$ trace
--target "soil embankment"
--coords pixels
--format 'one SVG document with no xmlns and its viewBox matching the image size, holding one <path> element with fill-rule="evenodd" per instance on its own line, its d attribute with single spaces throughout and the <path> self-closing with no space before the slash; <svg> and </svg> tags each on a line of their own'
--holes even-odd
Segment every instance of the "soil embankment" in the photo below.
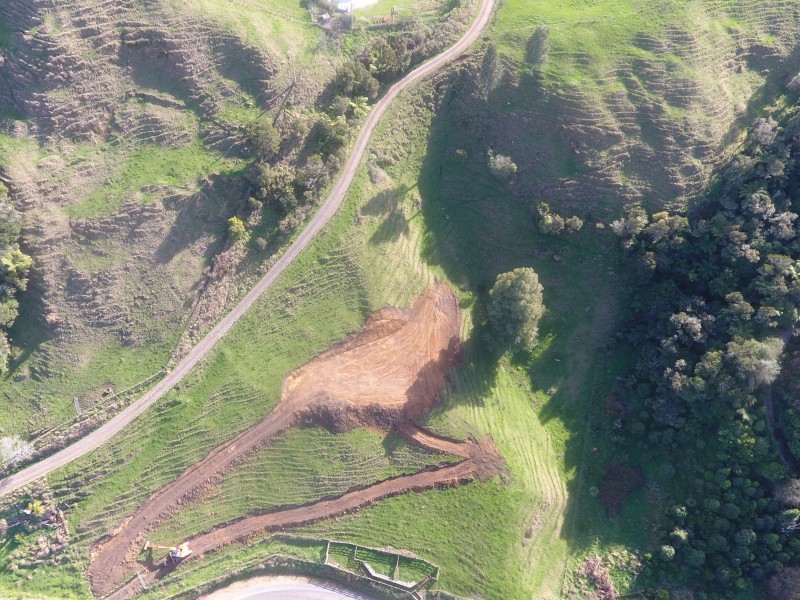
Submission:
<svg viewBox="0 0 800 600">
<path fill-rule="evenodd" d="M 417 300 L 410 311 L 386 308 L 371 315 L 361 332 L 351 336 L 287 376 L 280 400 L 275 409 L 257 425 L 217 448 L 171 483 L 154 494 L 130 517 L 93 549 L 89 571 L 93 592 L 101 597 L 112 591 L 136 565 L 136 556 L 149 531 L 180 505 L 203 494 L 203 490 L 231 467 L 280 433 L 304 421 L 310 421 L 338 432 L 362 425 L 387 430 L 394 427 L 411 442 L 430 451 L 461 456 L 464 460 L 351 490 L 342 495 L 242 519 L 197 536 L 188 541 L 196 556 L 257 533 L 282 527 L 297 526 L 349 512 L 389 496 L 440 486 L 457 485 L 477 478 L 483 480 L 503 471 L 503 460 L 490 440 L 460 442 L 428 434 L 411 421 L 432 409 L 445 382 L 446 372 L 458 358 L 460 314 L 456 297 L 446 285 L 436 284 Z M 158 562 L 141 575 L 149 582 L 169 571 L 170 566 Z M 131 597 L 142 589 L 136 578 L 112 597 Z"/>
</svg>

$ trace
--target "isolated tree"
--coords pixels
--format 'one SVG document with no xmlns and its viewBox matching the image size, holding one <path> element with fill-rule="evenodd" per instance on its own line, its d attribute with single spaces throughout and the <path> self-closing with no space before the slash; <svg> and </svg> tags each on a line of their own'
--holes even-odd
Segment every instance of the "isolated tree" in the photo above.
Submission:
<svg viewBox="0 0 800 600">
<path fill-rule="evenodd" d="M 490 151 L 488 155 L 488 166 L 492 174 L 499 179 L 505 182 L 509 181 L 517 171 L 517 166 L 509 156 L 498 154 L 496 155 Z"/>
<path fill-rule="evenodd" d="M 37 517 L 41 517 L 44 515 L 45 509 L 43 504 L 41 500 L 35 499 L 29 502 L 27 506 L 27 511 L 33 516 Z"/>
<path fill-rule="evenodd" d="M 274 157 L 278 150 L 280 145 L 280 136 L 278 132 L 271 123 L 269 119 L 261 117 L 248 124 L 246 128 L 246 134 L 248 138 L 251 149 L 254 151 L 258 158 L 264 161 L 269 161 Z"/>
<path fill-rule="evenodd" d="M 526 45 L 526 52 L 525 57 L 526 63 L 530 66 L 532 74 L 547 62 L 547 58 L 550 42 L 549 35 L 549 28 L 543 25 L 539 25 L 529 39 Z"/>
<path fill-rule="evenodd" d="M 520 268 L 497 276 L 495 284 L 489 293 L 490 298 L 488 308 L 488 334 L 490 345 L 499 353 L 523 349 L 532 349 L 537 342 L 538 330 L 538 323 L 545 310 L 543 302 L 543 289 L 534 270 L 530 268 Z"/>
<path fill-rule="evenodd" d="M 483 99 L 487 101 L 491 92 L 499 86 L 502 80 L 504 72 L 504 68 L 500 57 L 494 44 L 490 44 L 482 62 L 479 77 L 479 86 Z"/>
</svg>

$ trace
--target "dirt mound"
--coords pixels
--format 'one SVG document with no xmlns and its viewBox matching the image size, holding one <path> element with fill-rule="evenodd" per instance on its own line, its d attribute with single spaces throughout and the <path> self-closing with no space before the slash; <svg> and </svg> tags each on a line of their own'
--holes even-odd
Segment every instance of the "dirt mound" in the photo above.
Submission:
<svg viewBox="0 0 800 600">
<path fill-rule="evenodd" d="M 431 288 L 417 300 L 410 312 L 384 308 L 370 317 L 361 332 L 322 354 L 287 377 L 283 386 L 282 401 L 297 407 L 312 418 L 322 416 L 320 424 L 339 430 L 349 428 L 343 419 L 352 418 L 355 425 L 376 425 L 383 428 L 391 421 L 402 415 L 413 419 L 431 410 L 445 382 L 445 374 L 458 355 L 459 308 L 454 294 L 447 286 L 440 284 Z"/>
<path fill-rule="evenodd" d="M 221 477 L 223 472 L 280 433 L 303 422 L 316 423 L 338 432 L 362 425 L 388 430 L 394 427 L 411 442 L 434 452 L 453 454 L 465 458 L 461 462 L 355 489 L 341 496 L 245 519 L 190 540 L 199 554 L 268 528 L 294 526 L 344 513 L 391 495 L 443 485 L 454 485 L 477 478 L 486 479 L 503 471 L 503 460 L 490 440 L 461 442 L 433 436 L 412 423 L 412 419 L 432 409 L 445 382 L 446 372 L 458 357 L 460 313 L 456 297 L 448 286 L 436 283 L 406 311 L 388 307 L 372 314 L 363 329 L 287 376 L 279 404 L 264 420 L 234 439 L 214 449 L 207 457 L 184 472 L 176 481 L 158 491 L 108 537 L 97 544 L 92 553 L 89 575 L 95 595 L 107 595 L 136 564 L 136 554 L 148 532 L 177 506 L 202 493 L 204 488 Z M 161 567 L 157 565 L 147 576 L 156 578 Z"/>
</svg>

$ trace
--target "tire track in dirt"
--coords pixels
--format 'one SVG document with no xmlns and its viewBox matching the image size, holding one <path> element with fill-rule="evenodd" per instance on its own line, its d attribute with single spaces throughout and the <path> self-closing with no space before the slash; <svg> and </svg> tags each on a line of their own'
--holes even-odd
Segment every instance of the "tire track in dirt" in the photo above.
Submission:
<svg viewBox="0 0 800 600">
<path fill-rule="evenodd" d="M 148 585 L 170 573 L 184 563 L 230 544 L 267 531 L 310 524 L 322 520 L 354 511 L 386 498 L 410 492 L 417 492 L 439 487 L 457 486 L 477 479 L 484 480 L 502 472 L 502 459 L 496 454 L 492 454 L 493 446 L 488 439 L 480 442 L 463 442 L 460 452 L 470 454 L 470 458 L 455 464 L 429 468 L 415 474 L 396 477 L 371 485 L 354 489 L 342 495 L 305 505 L 245 518 L 191 538 L 187 542 L 194 553 L 176 566 L 163 559 L 150 566 L 146 571 L 131 579 L 121 588 L 109 596 L 109 600 L 123 600 L 136 597 L 142 590 L 140 578 Z M 483 465 L 497 465 L 497 471 L 487 471 Z"/>
<path fill-rule="evenodd" d="M 260 423 L 210 452 L 204 459 L 186 470 L 173 482 L 155 493 L 92 550 L 89 574 L 94 595 L 108 595 L 137 564 L 136 557 L 149 532 L 182 504 L 204 495 L 204 490 L 221 478 L 224 473 L 279 434 L 305 421 L 339 432 L 363 425 L 386 431 L 396 428 L 410 442 L 432 452 L 461 456 L 463 461 L 349 490 L 346 494 L 241 520 L 188 540 L 199 555 L 265 529 L 299 525 L 346 513 L 388 496 L 444 485 L 455 485 L 475 479 L 485 480 L 505 470 L 503 460 L 489 438 L 460 442 L 425 432 L 412 421 L 434 407 L 448 371 L 458 358 L 460 313 L 457 298 L 449 287 L 438 282 L 416 301 L 410 311 L 387 307 L 372 314 L 361 331 L 330 348 L 286 377 L 280 403 Z M 163 565 L 147 572 L 155 579 Z M 122 589 L 136 589 L 138 580 Z"/>
</svg>

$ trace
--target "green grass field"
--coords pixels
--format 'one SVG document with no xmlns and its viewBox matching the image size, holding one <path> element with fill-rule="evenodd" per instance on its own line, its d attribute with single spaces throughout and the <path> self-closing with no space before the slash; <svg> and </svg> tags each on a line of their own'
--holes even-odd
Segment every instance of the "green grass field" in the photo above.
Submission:
<svg viewBox="0 0 800 600">
<path fill-rule="evenodd" d="M 369 311 L 386 304 L 406 305 L 438 275 L 459 288 L 465 316 L 464 335 L 468 339 L 464 365 L 456 373 L 441 410 L 429 420 L 432 428 L 458 435 L 492 433 L 509 464 L 510 479 L 394 498 L 359 513 L 306 528 L 305 532 L 369 545 L 405 548 L 441 566 L 441 587 L 462 594 L 481 588 L 491 597 L 557 596 L 571 555 L 589 543 L 575 537 L 571 504 L 578 491 L 583 454 L 584 414 L 611 374 L 596 366 L 594 349 L 610 334 L 617 298 L 609 271 L 616 265 L 594 251 L 594 233 L 572 241 L 544 239 L 532 231 L 529 208 L 518 204 L 478 165 L 463 166 L 448 159 L 447 136 L 436 126 L 429 146 L 425 136 L 428 114 L 414 108 L 407 95 L 381 127 L 375 145 L 378 155 L 398 143 L 398 130 L 406 131 L 405 154 L 383 169 L 388 179 L 376 187 L 362 169 L 347 205 L 309 250 L 254 307 L 196 372 L 147 415 L 107 445 L 52 477 L 52 485 L 72 506 L 67 514 L 76 533 L 75 569 L 84 568 L 87 547 L 152 492 L 216 445 L 264 415 L 277 399 L 283 375 L 361 324 Z M 337 481 L 341 487 L 419 468 L 422 464 L 414 451 L 362 431 L 335 438 L 313 429 L 285 435 L 248 467 L 230 476 L 218 492 L 193 509 L 179 512 L 153 536 L 164 544 L 266 504 L 301 501 L 326 491 L 343 467 L 367 461 L 372 467 Z M 550 312 L 542 326 L 542 343 L 531 365 L 504 362 L 495 370 L 472 336 L 479 297 L 497 272 L 524 264 L 533 265 L 541 275 Z M 71 587 L 54 587 L 63 568 L 37 570 L 31 590 L 67 595 Z M 474 193 L 493 193 L 489 203 L 474 202 L 454 192 L 468 180 Z M 215 560 L 238 565 L 235 548 L 223 550 Z M 510 236 L 494 238 L 491 229 L 512 226 Z M 330 449 L 326 459 L 310 458 L 320 446 Z M 193 566 L 192 582 L 202 578 L 203 564 Z M 447 182 L 437 182 L 439 160 Z"/>
<path fill-rule="evenodd" d="M 198 16 L 210 17 L 225 28 L 242 37 L 246 42 L 267 50 L 282 58 L 291 53 L 304 64 L 312 59 L 316 43 L 322 38 L 323 32 L 312 25 L 308 16 L 308 10 L 297 0 L 250 0 L 246 1 L 226 0 L 199 0 L 188 5 L 178 0 L 168 0 L 173 3 L 176 13 L 186 15 L 188 10 Z"/>
<path fill-rule="evenodd" d="M 406 549 L 442 567 L 438 587 L 464 596 L 479 593 L 488 598 L 559 598 L 574 587 L 573 572 L 587 554 L 625 553 L 647 547 L 647 501 L 639 491 L 618 517 L 610 518 L 590 489 L 598 484 L 609 462 L 629 458 L 612 456 L 609 439 L 611 424 L 601 408 L 629 357 L 612 342 L 626 297 L 615 239 L 589 217 L 582 232 L 571 237 L 546 237 L 536 231 L 532 199 L 520 200 L 488 172 L 480 140 L 468 148 L 466 161 L 455 153 L 465 145 L 458 123 L 431 116 L 426 87 L 403 96 L 378 128 L 368 164 L 360 170 L 346 205 L 315 241 L 189 378 L 112 442 L 49 478 L 65 507 L 75 539 L 67 564 L 40 568 L 25 586 L 30 594 L 56 598 L 85 597 L 89 585 L 81 578 L 91 544 L 108 532 L 147 497 L 214 447 L 262 418 L 277 402 L 284 375 L 360 326 L 369 312 L 387 304 L 406 306 L 438 276 L 457 289 L 464 313 L 464 362 L 453 373 L 440 408 L 426 420 L 430 429 L 457 436 L 492 434 L 508 464 L 508 478 L 392 498 L 357 513 L 300 529 L 298 533 L 374 546 Z M 395 474 L 414 471 L 432 460 L 393 437 L 360 430 L 339 437 L 313 428 L 285 434 L 224 480 L 206 499 L 176 513 L 153 534 L 153 541 L 166 544 L 244 514 L 287 503 L 299 503 Z M 619 89 L 617 80 L 602 78 L 621 62 L 642 56 L 678 70 L 689 69 L 681 56 L 658 56 L 634 40 L 639 33 L 663 31 L 684 20 L 709 30 L 708 44 L 730 39 L 732 28 L 750 29 L 750 22 L 736 19 L 735 2 L 716 3 L 718 10 L 705 16 L 700 7 L 670 0 L 642 7 L 628 1 L 560 2 L 505 0 L 492 35 L 506 56 L 521 62 L 524 42 L 538 23 L 550 24 L 554 43 L 545 75 L 556 85 L 577 85 L 588 95 Z M 531 265 L 541 275 L 548 311 L 541 324 L 541 341 L 534 353 L 495 362 L 482 350 L 482 305 L 497 273 Z M 206 0 L 196 6 L 275 51 L 300 53 L 317 34 L 278 14 L 300 15 L 296 3 L 272 4 L 275 13 L 246 8 L 244 4 Z M 160 598 L 279 552 L 318 560 L 320 548 L 264 541 L 227 548 L 178 571 L 151 594 Z M 185 171 L 155 156 L 139 158 L 155 177 L 189 180 L 208 165 L 190 160 Z M 15 593 L 23 575 L 6 571 L 8 548 L 0 548 L 0 593 Z M 126 366 L 110 345 L 91 373 L 121 372 Z M 636 588 L 629 572 L 613 572 L 622 592 Z M 139 180 L 120 169 L 119 189 L 133 189 Z M 567 178 L 581 175 L 565 158 L 558 176 Z M 242 116 L 232 107 L 231 122 Z M 675 107 L 675 118 L 687 116 Z"/>
<path fill-rule="evenodd" d="M 142 190 L 151 187 L 168 186 L 190 192 L 198 189 L 200 180 L 211 173 L 225 174 L 241 168 L 241 161 L 226 158 L 223 154 L 207 149 L 199 140 L 191 146 L 178 148 L 150 145 L 143 145 L 124 152 L 121 159 L 114 148 L 107 149 L 108 166 L 106 179 L 87 193 L 79 203 L 66 209 L 67 216 L 74 218 L 94 218 L 115 214 L 123 202 L 133 199 L 146 203 L 152 199 L 152 194 Z"/>
</svg>

